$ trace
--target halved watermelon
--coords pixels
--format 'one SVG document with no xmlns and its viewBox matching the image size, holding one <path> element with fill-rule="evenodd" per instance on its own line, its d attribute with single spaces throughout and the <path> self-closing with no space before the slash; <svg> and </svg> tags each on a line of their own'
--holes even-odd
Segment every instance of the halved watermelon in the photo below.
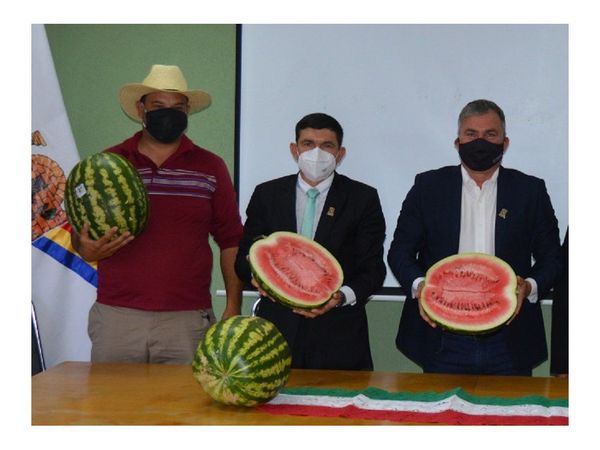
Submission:
<svg viewBox="0 0 600 450">
<path fill-rule="evenodd" d="M 517 281 L 515 273 L 505 261 L 492 255 L 477 253 L 463 253 L 444 258 L 431 267 L 426 274 L 424 287 L 421 293 L 421 304 L 426 314 L 435 322 L 450 330 L 469 333 L 482 333 L 492 331 L 505 323 L 514 314 L 517 304 Z"/>
<path fill-rule="evenodd" d="M 341 286 L 343 281 L 343 272 L 341 266 L 331 253 L 322 246 L 314 241 L 301 235 L 290 232 L 276 232 L 255 242 L 251 247 L 249 253 L 249 262 L 253 276 L 260 286 L 274 299 L 292 308 L 307 309 L 317 308 L 325 304 Z"/>
</svg>

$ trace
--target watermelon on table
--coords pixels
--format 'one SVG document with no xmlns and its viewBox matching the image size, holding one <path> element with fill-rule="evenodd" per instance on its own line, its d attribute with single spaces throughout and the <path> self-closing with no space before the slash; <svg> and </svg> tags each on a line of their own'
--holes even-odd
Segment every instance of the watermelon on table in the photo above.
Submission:
<svg viewBox="0 0 600 450">
<path fill-rule="evenodd" d="M 276 396 L 279 391 L 287 383 L 291 366 L 291 355 L 289 347 L 283 336 L 271 322 L 259 317 L 249 316 L 234 316 L 211 325 L 198 347 L 192 365 L 193 375 L 207 393 L 215 400 L 223 404 L 239 406 L 252 406 L 266 402 Z"/>
<path fill-rule="evenodd" d="M 280 231 L 258 240 L 254 242 L 249 251 L 249 264 L 254 278 L 264 291 L 272 298 L 289 307 L 301 309 L 310 309 L 317 308 L 325 304 L 342 285 L 344 276 L 341 266 L 332 254 L 326 249 L 315 241 L 296 233 Z"/>
<path fill-rule="evenodd" d="M 149 213 L 149 202 L 148 195 L 142 180 L 137 171 L 128 160 L 117 154 L 106 152 L 102 152 L 90 156 L 80 161 L 71 171 L 67 180 L 65 195 L 65 207 L 68 219 L 75 230 L 79 233 L 85 223 L 89 223 L 89 234 L 92 239 L 97 240 L 113 227 L 118 226 L 118 234 L 128 231 L 135 237 L 142 232 L 147 222 Z"/>
<path fill-rule="evenodd" d="M 491 255 L 479 253 L 462 253 L 445 258 L 436 263 L 427 271 L 420 299 L 423 310 L 433 321 L 450 330 L 465 333 L 481 333 L 490 332 L 501 326 L 511 318 L 517 308 L 517 280 L 513 269 L 504 260 Z"/>
</svg>

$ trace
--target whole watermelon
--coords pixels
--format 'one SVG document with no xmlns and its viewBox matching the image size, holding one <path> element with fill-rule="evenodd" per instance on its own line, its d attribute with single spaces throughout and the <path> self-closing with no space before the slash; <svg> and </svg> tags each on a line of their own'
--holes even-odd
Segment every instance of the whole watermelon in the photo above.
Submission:
<svg viewBox="0 0 600 450">
<path fill-rule="evenodd" d="M 276 396 L 280 389 L 284 387 L 288 379 L 291 365 L 291 356 L 288 344 L 282 335 L 272 323 L 262 318 L 251 316 L 234 316 L 211 326 L 198 347 L 192 365 L 193 375 L 207 393 L 215 400 L 223 404 L 239 406 L 252 406 L 266 402 Z"/>
<path fill-rule="evenodd" d="M 118 234 L 128 231 L 136 236 L 142 232 L 148 220 L 149 202 L 148 195 L 142 180 L 137 171 L 130 162 L 123 157 L 114 153 L 102 152 L 90 156 L 82 160 L 72 169 L 67 180 L 65 196 L 65 208 L 69 222 L 79 234 L 85 222 L 89 224 L 89 236 L 96 241 L 114 226 L 118 227 Z"/>
</svg>

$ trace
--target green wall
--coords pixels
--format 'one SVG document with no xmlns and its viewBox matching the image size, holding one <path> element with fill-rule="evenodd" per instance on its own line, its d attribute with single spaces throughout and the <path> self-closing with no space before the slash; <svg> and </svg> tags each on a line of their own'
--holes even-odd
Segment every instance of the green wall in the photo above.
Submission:
<svg viewBox="0 0 600 450">
<path fill-rule="evenodd" d="M 210 108 L 191 117 L 187 133 L 194 142 L 209 149 L 223 157 L 233 173 L 235 119 L 235 66 L 236 50 L 235 25 L 45 25 L 65 104 L 80 155 L 84 156 L 100 151 L 121 141 L 140 129 L 140 125 L 126 116 L 122 111 L 118 102 L 118 91 L 123 84 L 142 82 L 153 64 L 172 64 L 181 66 L 190 88 L 205 90 L 211 94 L 213 102 Z"/>
<path fill-rule="evenodd" d="M 235 25 L 45 25 L 65 103 L 79 152 L 82 157 L 102 150 L 124 140 L 140 128 L 139 124 L 129 119 L 121 110 L 117 97 L 120 86 L 127 83 L 143 81 L 152 64 L 175 64 L 181 67 L 191 88 L 204 89 L 212 95 L 213 102 L 210 108 L 191 117 L 187 134 L 198 144 L 220 155 L 226 162 L 233 177 L 234 163 L 235 103 Z M 394 342 L 403 302 L 371 301 L 367 307 L 370 329 L 371 346 L 376 370 L 420 372 L 419 368 L 396 350 Z M 218 266 L 218 252 L 215 252 L 213 292 L 224 289 Z M 547 361 L 533 371 L 535 376 L 549 376 L 549 365 Z M 215 296 L 214 306 L 218 318 L 224 309 L 224 297 Z M 543 306 L 544 317 L 549 344 L 550 306 Z M 244 298 L 242 313 L 249 314 L 255 298 Z"/>
<path fill-rule="evenodd" d="M 81 157 L 101 151 L 124 140 L 140 129 L 141 125 L 122 113 L 118 100 L 118 91 L 123 84 L 142 82 L 153 64 L 179 65 L 184 73 L 190 89 L 202 89 L 212 95 L 212 105 L 206 110 L 191 116 L 186 134 L 197 144 L 221 156 L 228 165 L 232 179 L 234 170 L 236 30 L 236 25 L 45 25 L 45 26 L 67 112 L 78 150 Z M 212 242 L 214 258 L 213 271 L 214 289 L 223 289 L 223 283 L 219 268 L 217 246 Z"/>
</svg>

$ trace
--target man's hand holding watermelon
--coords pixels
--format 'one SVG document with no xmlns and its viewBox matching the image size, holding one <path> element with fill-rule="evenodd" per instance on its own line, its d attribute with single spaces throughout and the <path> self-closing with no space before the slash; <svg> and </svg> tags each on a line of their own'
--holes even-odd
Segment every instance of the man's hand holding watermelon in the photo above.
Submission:
<svg viewBox="0 0 600 450">
<path fill-rule="evenodd" d="M 76 251 L 87 261 L 98 261 L 106 258 L 112 255 L 121 248 L 133 240 L 134 236 L 127 231 L 117 236 L 118 228 L 116 227 L 111 228 L 104 236 L 97 240 L 91 239 L 89 235 L 89 224 L 85 223 L 82 228 L 81 233 L 77 234 L 74 229 L 72 232 L 72 244 Z"/>
<path fill-rule="evenodd" d="M 337 307 L 344 302 L 343 293 L 340 291 L 336 291 L 332 296 L 330 300 L 321 307 L 308 310 L 304 310 L 295 308 L 292 309 L 293 312 L 308 318 L 314 318 L 322 315 L 326 313 L 332 309 Z M 254 278 L 251 280 L 251 284 L 257 289 L 260 296 L 268 298 L 273 302 L 278 302 L 274 299 L 263 289 L 261 287 Z"/>
</svg>

